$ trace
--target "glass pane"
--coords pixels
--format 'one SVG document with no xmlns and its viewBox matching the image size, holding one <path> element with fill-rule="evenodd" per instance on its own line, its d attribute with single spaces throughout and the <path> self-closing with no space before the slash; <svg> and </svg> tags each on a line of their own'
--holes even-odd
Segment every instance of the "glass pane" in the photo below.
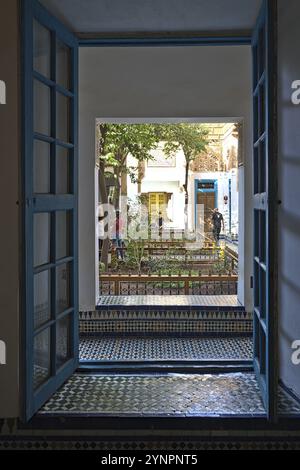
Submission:
<svg viewBox="0 0 300 470">
<path fill-rule="evenodd" d="M 265 192 L 266 190 L 266 144 L 267 143 L 263 142 L 262 143 L 260 146 L 260 166 L 259 171 L 260 175 L 259 180 L 259 188 L 261 193 Z"/>
<path fill-rule="evenodd" d="M 260 372 L 261 374 L 265 374 L 266 372 L 266 337 L 263 329 L 261 328 L 263 327 L 259 327 L 259 339 L 260 345 L 259 343 L 260 355 Z"/>
<path fill-rule="evenodd" d="M 58 211 L 56 214 L 56 258 L 59 259 L 70 255 L 70 213 L 67 211 Z"/>
<path fill-rule="evenodd" d="M 254 255 L 255 257 L 259 257 L 260 242 L 259 238 L 260 222 L 260 211 L 256 210 L 254 210 Z"/>
<path fill-rule="evenodd" d="M 254 77 L 253 83 L 254 89 L 257 85 L 258 81 L 259 78 L 258 77 L 259 72 L 258 69 L 258 48 L 257 46 L 253 46 L 253 50 L 254 64 L 255 66 L 254 71 L 255 72 Z M 256 67 L 257 70 L 255 70 Z"/>
<path fill-rule="evenodd" d="M 265 319 L 266 317 L 266 294 L 267 296 L 266 289 L 266 273 L 264 269 L 260 268 L 260 312 L 261 318 Z"/>
<path fill-rule="evenodd" d="M 253 105 L 254 124 L 253 135 L 254 133 L 254 141 L 258 141 L 257 140 L 259 136 L 258 134 L 259 132 L 258 123 L 259 125 L 259 104 L 258 97 L 256 96 L 254 96 Z"/>
<path fill-rule="evenodd" d="M 61 367 L 71 356 L 70 351 L 70 325 L 71 323 L 69 315 L 62 319 L 57 322 L 56 345 L 56 364 L 57 368 Z"/>
<path fill-rule="evenodd" d="M 50 88 L 39 81 L 35 80 L 34 83 L 34 131 L 38 133 L 46 135 L 50 135 L 51 131 L 50 101 Z"/>
<path fill-rule="evenodd" d="M 67 89 L 71 88 L 70 87 L 70 48 L 63 43 L 57 39 L 56 48 L 56 82 L 60 85 Z"/>
<path fill-rule="evenodd" d="M 263 27 L 259 32 L 259 37 L 258 44 L 259 42 L 258 51 L 258 68 L 259 78 L 260 78 L 264 71 L 265 67 L 265 51 L 266 53 L 265 44 L 265 30 Z"/>
<path fill-rule="evenodd" d="M 56 311 L 58 314 L 71 307 L 70 290 L 70 263 L 66 263 L 56 267 Z"/>
<path fill-rule="evenodd" d="M 34 375 L 33 380 L 35 389 L 43 383 L 50 375 L 50 330 L 48 327 L 34 338 Z"/>
<path fill-rule="evenodd" d="M 45 76 L 45 77 L 50 78 L 51 72 L 51 38 L 50 31 L 48 30 L 35 20 L 34 21 L 33 35 L 34 47 L 34 70 Z"/>
<path fill-rule="evenodd" d="M 266 262 L 266 212 L 264 211 L 260 211 L 260 257 L 260 261 L 264 263 Z"/>
<path fill-rule="evenodd" d="M 34 143 L 34 162 L 33 189 L 34 193 L 50 193 L 50 145 L 42 141 L 37 141 L 37 139 Z"/>
<path fill-rule="evenodd" d="M 56 194 L 66 194 L 70 192 L 70 159 L 69 150 L 63 147 L 57 146 L 56 155 Z"/>
<path fill-rule="evenodd" d="M 50 280 L 50 271 L 48 270 L 39 273 L 34 276 L 34 328 L 37 328 L 49 320 L 50 320 L 51 312 L 50 289 L 51 289 Z"/>
<path fill-rule="evenodd" d="M 260 109 L 259 108 L 260 113 L 259 120 L 260 124 L 260 128 L 259 130 L 261 135 L 264 133 L 265 129 L 265 84 L 263 83 L 264 84 L 260 86 L 259 91 Z"/>
<path fill-rule="evenodd" d="M 256 262 L 255 261 L 254 268 L 254 304 L 255 308 L 259 309 L 260 307 L 260 291 L 259 272 L 259 264 Z"/>
<path fill-rule="evenodd" d="M 259 152 L 257 147 L 255 148 L 254 149 L 253 159 L 254 161 L 254 194 L 260 193 L 259 192 Z"/>
<path fill-rule="evenodd" d="M 65 142 L 69 142 L 70 140 L 69 123 L 70 125 L 70 111 L 69 113 L 70 107 L 69 98 L 57 92 L 56 109 L 56 138 L 60 140 Z"/>
<path fill-rule="evenodd" d="M 33 244 L 34 248 L 34 267 L 39 266 L 50 262 L 50 213 L 39 213 L 34 215 L 34 240 Z"/>
<path fill-rule="evenodd" d="M 259 353 L 260 355 L 259 346 L 259 336 L 260 335 L 256 334 L 254 335 L 253 354 L 255 359 L 259 360 Z M 257 332 L 259 331 L 259 322 L 258 318 L 256 314 L 254 314 L 254 331 Z"/>
</svg>

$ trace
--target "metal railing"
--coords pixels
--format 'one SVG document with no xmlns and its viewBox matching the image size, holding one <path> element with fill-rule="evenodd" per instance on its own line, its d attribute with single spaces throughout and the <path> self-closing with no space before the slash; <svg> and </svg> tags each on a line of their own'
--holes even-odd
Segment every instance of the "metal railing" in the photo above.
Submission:
<svg viewBox="0 0 300 470">
<path fill-rule="evenodd" d="M 225 251 L 225 255 L 230 263 L 231 263 L 231 271 L 235 274 L 237 274 L 238 270 L 238 253 L 231 249 L 230 247 L 226 246 Z"/>
<path fill-rule="evenodd" d="M 100 295 L 177 295 L 181 294 L 186 295 L 236 295 L 237 291 L 238 275 L 147 275 L 143 274 L 139 275 L 109 274 L 100 274 Z"/>
</svg>

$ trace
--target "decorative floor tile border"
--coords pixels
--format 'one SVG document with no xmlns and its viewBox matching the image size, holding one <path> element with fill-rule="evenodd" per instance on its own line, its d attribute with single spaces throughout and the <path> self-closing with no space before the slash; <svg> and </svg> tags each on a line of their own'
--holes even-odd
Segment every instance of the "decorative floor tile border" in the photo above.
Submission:
<svg viewBox="0 0 300 470">
<path fill-rule="evenodd" d="M 252 317 L 252 313 L 245 312 L 244 310 L 214 310 L 216 309 L 205 310 L 186 308 L 181 307 L 181 310 L 149 308 L 151 309 L 132 307 L 128 309 L 111 309 L 80 312 L 79 317 L 80 333 L 153 333 L 168 334 L 172 333 L 187 334 L 196 333 L 211 334 L 239 334 L 243 333 L 247 334 L 251 334 L 253 330 Z"/>
<path fill-rule="evenodd" d="M 12 438 L 9 436 L 0 438 L 0 451 L 22 450 L 27 451 L 37 450 L 40 451 L 58 450 L 81 451 L 113 451 L 117 452 L 126 451 L 135 451 L 133 452 L 154 450 L 161 451 L 177 451 L 181 452 L 202 451 L 212 450 L 216 451 L 233 450 L 248 450 L 252 451 L 261 450 L 300 450 L 300 437 L 294 437 L 282 435 L 275 438 L 266 436 L 242 438 L 235 436 L 224 438 L 210 436 L 197 439 L 189 439 L 167 440 L 160 438 L 158 439 L 154 437 L 148 440 L 134 439 L 109 439 L 93 437 L 85 438 L 57 438 L 53 437 L 41 438 L 24 438 L 20 437 Z"/>
<path fill-rule="evenodd" d="M 191 309 L 184 309 L 182 308 L 177 310 L 150 308 L 146 309 L 143 307 L 132 307 L 128 309 L 120 308 L 112 308 L 105 310 L 100 309 L 93 311 L 83 311 L 79 313 L 79 320 L 84 321 L 99 320 L 103 321 L 108 320 L 148 320 L 212 320 L 244 320 L 242 321 L 248 320 L 252 321 L 252 313 L 248 313 L 244 311 L 236 310 L 226 310 L 228 309 L 217 310 L 210 308 L 209 310 Z"/>
<path fill-rule="evenodd" d="M 172 333 L 185 334 L 251 334 L 253 329 L 252 321 L 167 321 L 123 321 L 113 320 L 111 321 L 80 321 L 80 334 L 111 333 L 154 334 L 170 334 Z"/>
</svg>

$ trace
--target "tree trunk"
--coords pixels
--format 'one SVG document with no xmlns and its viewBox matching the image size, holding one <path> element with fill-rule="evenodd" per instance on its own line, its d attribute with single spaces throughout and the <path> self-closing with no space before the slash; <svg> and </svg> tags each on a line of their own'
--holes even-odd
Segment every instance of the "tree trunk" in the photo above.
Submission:
<svg viewBox="0 0 300 470">
<path fill-rule="evenodd" d="M 139 196 L 141 194 L 142 182 L 143 179 L 145 175 L 145 162 L 143 161 L 138 163 L 138 192 Z"/>
<path fill-rule="evenodd" d="M 127 196 L 127 176 L 128 176 L 126 171 L 122 171 L 121 178 L 121 196 Z"/>
<path fill-rule="evenodd" d="M 184 186 L 185 192 L 185 199 L 184 216 L 184 220 L 185 230 L 187 233 L 188 227 L 188 205 L 189 201 L 188 184 L 189 168 L 190 164 L 189 160 L 186 160 L 185 173 L 185 182 Z"/>
<path fill-rule="evenodd" d="M 120 209 L 121 184 L 122 174 L 126 172 L 126 183 L 127 183 L 126 162 L 127 156 L 126 152 L 125 154 L 120 151 L 116 156 L 117 161 L 118 159 L 119 165 L 114 169 L 115 179 L 115 192 L 113 200 L 114 206 L 116 210 Z"/>
<path fill-rule="evenodd" d="M 118 210 L 119 210 L 120 206 L 120 195 L 121 191 L 120 182 L 120 175 L 118 172 L 116 175 L 116 182 L 114 196 L 113 200 L 115 209 Z"/>
<path fill-rule="evenodd" d="M 104 172 L 104 163 L 100 161 L 98 178 L 99 186 L 99 196 L 100 201 L 99 202 L 103 204 L 107 204 L 108 202 L 108 195 L 107 195 L 105 179 Z M 108 257 L 110 241 L 107 235 L 103 240 L 100 258 L 100 262 L 104 264 L 105 268 L 106 272 L 108 268 Z"/>
<path fill-rule="evenodd" d="M 99 166 L 98 178 L 99 194 L 99 202 L 103 204 L 108 204 L 108 196 L 106 188 L 106 183 L 104 173 L 105 175 L 105 165 L 103 161 L 99 157 L 104 154 L 105 142 L 107 131 L 107 124 L 98 124 L 97 129 L 98 150 Z M 106 271 L 108 270 L 108 257 L 110 242 L 108 236 L 103 238 L 100 257 L 100 263 L 103 263 Z"/>
</svg>

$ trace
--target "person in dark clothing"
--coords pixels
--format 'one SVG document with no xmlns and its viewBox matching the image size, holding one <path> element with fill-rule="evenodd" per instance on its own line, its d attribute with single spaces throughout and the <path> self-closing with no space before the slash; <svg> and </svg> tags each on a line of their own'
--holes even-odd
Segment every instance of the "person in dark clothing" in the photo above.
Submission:
<svg viewBox="0 0 300 470">
<path fill-rule="evenodd" d="M 222 227 L 224 232 L 224 222 L 223 215 L 219 212 L 218 208 L 215 208 L 212 215 L 213 233 L 214 240 L 217 242 L 219 242 L 221 229 Z"/>
<path fill-rule="evenodd" d="M 162 235 L 163 225 L 163 221 L 164 223 L 163 217 L 161 212 L 159 212 L 158 222 L 159 232 L 159 237 L 163 236 Z"/>
<path fill-rule="evenodd" d="M 122 231 L 123 225 L 122 221 L 120 217 L 120 211 L 116 211 L 116 237 L 115 241 L 117 258 L 120 260 L 124 260 L 124 249 L 125 245 L 124 242 L 121 237 L 121 233 Z"/>
</svg>

